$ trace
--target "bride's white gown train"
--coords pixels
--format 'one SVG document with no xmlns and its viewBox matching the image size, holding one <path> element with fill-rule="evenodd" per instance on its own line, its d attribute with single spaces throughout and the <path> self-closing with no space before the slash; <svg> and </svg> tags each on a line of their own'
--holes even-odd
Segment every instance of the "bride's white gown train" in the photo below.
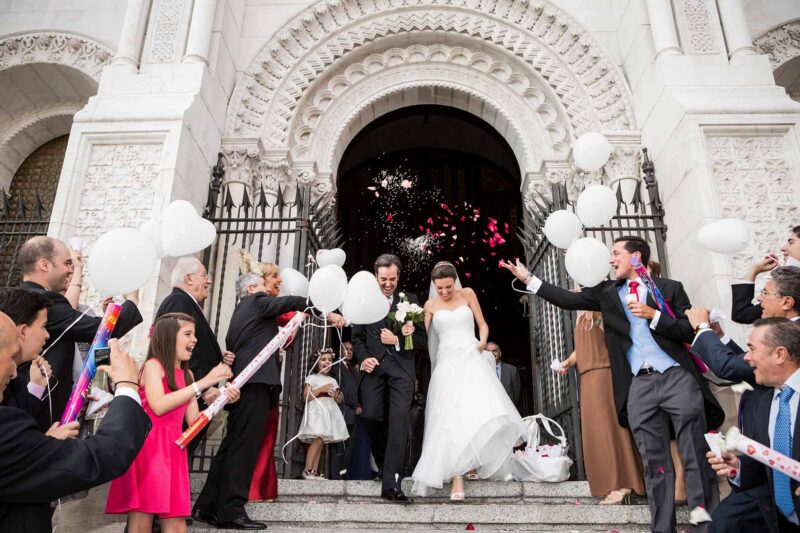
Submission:
<svg viewBox="0 0 800 533">
<path fill-rule="evenodd" d="M 421 456 L 412 476 L 413 482 L 412 494 L 425 495 L 430 487 L 440 488 L 454 476 L 463 475 L 470 470 L 477 469 L 479 478 L 489 478 L 505 470 L 512 454 L 512 448 L 523 440 L 527 430 L 518 412 L 497 377 L 494 358 L 488 352 L 478 353 L 474 329 L 474 314 L 466 304 L 451 310 L 439 310 L 433 316 L 431 325 L 439 339 L 435 365 L 430 381 L 426 405 L 425 426 Z"/>
</svg>

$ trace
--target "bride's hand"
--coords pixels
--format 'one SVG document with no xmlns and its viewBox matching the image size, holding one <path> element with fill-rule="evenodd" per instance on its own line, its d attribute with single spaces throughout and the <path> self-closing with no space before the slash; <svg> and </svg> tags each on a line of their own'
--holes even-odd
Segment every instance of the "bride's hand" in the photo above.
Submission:
<svg viewBox="0 0 800 533">
<path fill-rule="evenodd" d="M 476 348 L 478 352 L 482 354 L 485 351 L 486 343 L 478 342 Z"/>
</svg>

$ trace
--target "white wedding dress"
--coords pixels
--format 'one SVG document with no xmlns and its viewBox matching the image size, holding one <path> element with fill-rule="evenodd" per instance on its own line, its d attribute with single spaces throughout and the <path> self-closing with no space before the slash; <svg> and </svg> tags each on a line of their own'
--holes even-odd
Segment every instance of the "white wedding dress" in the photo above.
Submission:
<svg viewBox="0 0 800 533">
<path fill-rule="evenodd" d="M 525 438 L 527 429 L 496 374 L 494 357 L 488 352 L 478 353 L 474 329 L 474 316 L 468 305 L 462 305 L 452 310 L 442 309 L 433 315 L 431 326 L 438 340 L 438 348 L 432 358 L 436 363 L 430 380 L 425 413 L 425 426 L 421 456 L 412 476 L 413 481 L 412 494 L 424 496 L 430 487 L 440 488 L 455 476 L 466 474 L 469 470 L 476 469 L 480 478 L 503 477 L 512 455 L 512 448 Z"/>
</svg>

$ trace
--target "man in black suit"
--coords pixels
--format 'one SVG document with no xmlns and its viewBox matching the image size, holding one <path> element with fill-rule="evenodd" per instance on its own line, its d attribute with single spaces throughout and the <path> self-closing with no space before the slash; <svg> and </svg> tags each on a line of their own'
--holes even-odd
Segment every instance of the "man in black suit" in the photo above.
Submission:
<svg viewBox="0 0 800 533">
<path fill-rule="evenodd" d="M 732 285 L 732 311 L 731 316 L 733 321 L 743 324 L 750 324 L 762 316 L 762 307 L 761 300 L 764 294 L 759 297 L 759 304 L 753 304 L 755 283 L 757 276 L 762 273 L 776 269 L 778 262 L 773 256 L 766 256 L 763 260 L 756 262 L 747 274 L 744 281 Z M 781 248 L 785 265 L 796 268 L 800 266 L 800 226 L 795 226 L 789 232 L 786 243 Z"/>
<path fill-rule="evenodd" d="M 141 406 L 136 382 L 137 368 L 135 360 L 119 350 L 116 340 L 109 342 L 111 349 L 111 367 L 104 367 L 111 378 L 118 384 L 115 396 L 96 434 L 87 439 L 56 439 L 42 434 L 31 416 L 16 407 L 0 407 L 0 531 L 20 533 L 49 533 L 52 529 L 50 509 L 50 502 L 69 494 L 103 484 L 121 475 L 129 468 L 142 446 L 150 427 L 150 421 Z M 20 342 L 14 323 L 4 314 L 0 313 L 0 402 L 9 379 L 17 375 L 13 357 L 20 349 Z"/>
<path fill-rule="evenodd" d="M 351 368 L 350 364 L 353 357 L 352 341 L 344 340 L 341 346 L 341 356 L 344 361 L 334 367 L 333 375 L 336 379 L 343 396 L 343 400 L 339 407 L 342 412 L 348 430 L 349 438 L 339 445 L 335 445 L 330 455 L 330 479 L 346 479 L 346 471 L 349 467 L 352 452 L 356 437 L 357 425 L 357 411 L 360 415 L 360 409 L 358 396 L 359 378 L 357 368 Z"/>
<path fill-rule="evenodd" d="M 406 351 L 402 347 L 403 336 L 413 335 L 414 344 L 419 347 L 427 345 L 427 335 L 424 328 L 416 328 L 409 322 L 398 329 L 388 317 L 378 322 L 367 325 L 354 325 L 352 333 L 354 356 L 359 363 L 362 373 L 360 388 L 362 406 L 372 453 L 382 473 L 382 499 L 407 503 L 412 501 L 401 490 L 409 417 L 415 386 L 415 368 L 413 351 Z M 375 261 L 375 273 L 383 294 L 391 311 L 395 310 L 400 299 L 396 292 L 402 267 L 399 257 L 391 254 L 383 254 Z M 417 303 L 415 295 L 406 293 L 410 302 Z"/>
<path fill-rule="evenodd" d="M 800 440 L 798 436 L 798 398 L 800 394 L 800 323 L 783 318 L 765 318 L 755 322 L 749 338 L 746 359 L 753 368 L 757 388 L 743 396 L 740 411 L 741 430 L 743 434 L 796 459 L 800 459 Z M 733 532 L 768 531 L 772 533 L 800 531 L 800 524 L 797 511 L 800 507 L 800 499 L 797 495 L 798 483 L 746 456 L 723 452 L 721 459 L 709 451 L 707 460 L 719 477 L 729 478 L 734 492 L 713 511 L 710 531 Z"/>
<path fill-rule="evenodd" d="M 716 429 L 724 420 L 724 414 L 683 343 L 692 341 L 695 333 L 684 313 L 691 305 L 681 283 L 657 277 L 654 281 L 676 316 L 656 311 L 654 302 L 631 264 L 631 258 L 647 265 L 650 253 L 649 245 L 640 237 L 626 236 L 615 239 L 610 262 L 616 274 L 616 280 L 604 282 L 576 293 L 555 286 L 530 275 L 522 265 L 503 264 L 525 283 L 530 291 L 561 308 L 602 311 L 605 328 L 605 338 L 610 357 L 615 403 L 620 424 L 631 429 L 645 466 L 645 480 L 651 515 L 651 530 L 658 532 L 674 531 L 676 526 L 674 494 L 675 475 L 669 449 L 670 421 L 675 429 L 680 453 L 685 465 L 687 498 L 690 509 L 700 506 L 713 511 L 719 497 L 714 475 L 704 459 L 708 446 L 704 438 L 707 428 Z"/>
<path fill-rule="evenodd" d="M 207 297 L 210 283 L 207 271 L 201 261 L 192 255 L 178 258 L 172 272 L 171 279 L 173 290 L 162 302 L 155 315 L 154 320 L 165 314 L 178 312 L 187 314 L 193 318 L 195 322 L 197 343 L 192 353 L 189 365 L 195 380 L 203 379 L 209 371 L 221 362 L 231 365 L 234 360 L 234 354 L 220 349 L 216 336 L 205 316 L 202 306 Z M 209 387 L 198 401 L 201 412 L 220 395 L 218 387 Z M 210 426 L 206 427 L 187 447 L 187 455 L 191 457 Z"/>
<path fill-rule="evenodd" d="M 53 421 L 59 420 L 66 406 L 73 384 L 72 370 L 75 353 L 75 342 L 92 342 L 103 319 L 99 317 L 81 316 L 62 294 L 72 282 L 73 267 L 70 251 L 62 241 L 48 237 L 38 236 L 27 240 L 20 249 L 18 260 L 23 276 L 21 288 L 44 295 L 50 302 L 48 309 L 47 331 L 50 336 L 43 356 L 51 366 L 56 385 L 51 394 L 52 412 L 46 407 L 42 409 L 37 419 L 41 428 L 46 431 Z M 119 338 L 141 322 L 142 318 L 136 306 L 136 294 L 131 292 L 123 306 L 113 333 L 113 338 Z"/>
<path fill-rule="evenodd" d="M 502 353 L 498 344 L 494 342 L 488 342 L 485 349 L 489 351 L 494 355 L 496 365 L 495 369 L 496 373 L 508 395 L 514 404 L 518 409 L 521 393 L 521 387 L 518 369 L 514 366 L 501 361 Z"/>
<path fill-rule="evenodd" d="M 733 342 L 723 343 L 709 328 L 709 311 L 701 307 L 693 307 L 686 313 L 691 325 L 698 332 L 692 345 L 694 353 L 700 357 L 718 377 L 735 382 L 746 381 L 755 385 L 753 369 L 745 360 L 745 352 Z M 771 275 L 759 298 L 759 312 L 765 318 L 786 318 L 793 321 L 800 321 L 800 267 L 781 267 L 773 270 Z"/>
<path fill-rule="evenodd" d="M 227 433 L 214 458 L 205 484 L 195 504 L 193 515 L 194 519 L 224 528 L 249 530 L 266 529 L 266 523 L 250 520 L 243 507 L 247 501 L 252 476 L 266 429 L 266 421 L 274 391 L 281 391 L 280 367 L 274 355 L 259 369 L 241 389 L 241 400 L 230 407 L 227 425 Z M 236 285 L 238 295 L 241 299 L 233 313 L 226 337 L 226 346 L 237 354 L 233 366 L 234 377 L 239 374 L 278 332 L 277 317 L 290 311 L 304 311 L 308 306 L 305 298 L 292 296 L 272 297 L 267 294 L 263 276 L 251 273 L 240 276 Z M 341 316 L 332 312 L 328 317 L 334 325 L 343 325 Z"/>
</svg>

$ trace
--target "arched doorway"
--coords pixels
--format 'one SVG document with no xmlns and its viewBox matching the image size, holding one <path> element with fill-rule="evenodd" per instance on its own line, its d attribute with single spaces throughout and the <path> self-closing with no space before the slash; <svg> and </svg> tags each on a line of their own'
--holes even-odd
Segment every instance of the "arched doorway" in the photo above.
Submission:
<svg viewBox="0 0 800 533">
<path fill-rule="evenodd" d="M 523 213 L 520 189 L 520 170 L 510 146 L 494 128 L 472 114 L 445 106 L 422 105 L 402 108 L 382 116 L 365 127 L 346 148 L 338 169 L 337 205 L 338 217 L 347 240 L 345 246 L 348 274 L 363 270 L 371 271 L 374 260 L 380 253 L 391 252 L 401 256 L 405 267 L 401 282 L 402 288 L 417 293 L 423 302 L 428 296 L 430 268 L 438 261 L 447 260 L 455 263 L 463 284 L 476 290 L 490 329 L 490 338 L 501 346 L 504 361 L 520 368 L 523 390 L 519 407 L 525 412 L 530 411 L 533 397 L 531 388 L 529 333 L 523 307 L 516 293 L 510 289 L 508 276 L 498 269 L 499 258 L 523 257 L 522 247 L 515 235 Z M 419 350 L 417 371 L 424 391 L 429 371 L 427 353 Z"/>
</svg>

